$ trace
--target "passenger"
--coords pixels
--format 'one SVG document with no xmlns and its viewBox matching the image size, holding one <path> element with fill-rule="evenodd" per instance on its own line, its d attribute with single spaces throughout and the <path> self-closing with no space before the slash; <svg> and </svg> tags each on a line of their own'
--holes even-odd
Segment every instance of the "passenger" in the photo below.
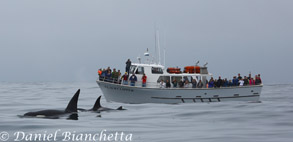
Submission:
<svg viewBox="0 0 293 142">
<path fill-rule="evenodd" d="M 206 88 L 213 88 L 214 86 L 214 81 L 212 76 L 208 83 L 208 87 Z"/>
<path fill-rule="evenodd" d="M 142 80 L 142 87 L 146 87 L 147 76 L 144 74 L 143 73 Z"/>
<path fill-rule="evenodd" d="M 224 86 L 225 80 L 226 79 L 222 79 L 221 87 L 226 87 Z"/>
<path fill-rule="evenodd" d="M 112 71 L 110 67 L 108 67 L 107 69 L 107 73 L 109 70 L 111 74 L 112 72 Z"/>
<path fill-rule="evenodd" d="M 261 85 L 262 84 L 262 80 L 261 79 L 260 74 L 258 74 L 258 78 Z"/>
<path fill-rule="evenodd" d="M 168 80 L 166 80 L 166 88 L 170 88 L 171 86 L 170 81 Z"/>
<path fill-rule="evenodd" d="M 162 79 L 160 83 L 160 88 L 165 88 L 166 85 L 164 81 Z"/>
<path fill-rule="evenodd" d="M 243 80 L 244 82 L 244 86 L 247 86 L 249 83 L 248 79 L 245 75 Z"/>
<path fill-rule="evenodd" d="M 249 85 L 255 85 L 255 81 L 252 77 L 249 81 Z"/>
<path fill-rule="evenodd" d="M 221 77 L 220 75 L 217 81 L 216 86 L 220 88 L 222 86 L 222 82 L 223 82 L 221 78 Z"/>
<path fill-rule="evenodd" d="M 107 71 L 106 77 L 105 75 L 106 81 L 107 81 L 111 82 L 112 78 L 111 77 L 111 72 L 112 71 L 108 70 Z"/>
<path fill-rule="evenodd" d="M 121 84 L 121 73 L 119 69 L 117 73 L 118 77 L 118 83 Z"/>
<path fill-rule="evenodd" d="M 129 74 L 131 63 L 130 59 L 128 59 L 126 63 L 126 71 L 128 74 L 129 76 Z"/>
<path fill-rule="evenodd" d="M 98 75 L 101 76 L 102 72 L 102 71 L 101 67 L 98 71 Z"/>
<path fill-rule="evenodd" d="M 114 68 L 112 73 L 111 76 L 115 83 L 116 82 L 118 81 L 118 73 L 117 73 L 115 68 Z"/>
<path fill-rule="evenodd" d="M 249 73 L 249 75 L 247 79 L 249 80 L 253 77 L 251 77 L 251 73 Z"/>
<path fill-rule="evenodd" d="M 258 76 L 256 74 L 254 79 L 255 81 L 255 85 L 258 85 L 259 83 Z"/>
<path fill-rule="evenodd" d="M 244 83 L 243 79 L 240 79 L 239 82 L 239 86 L 243 86 L 244 84 Z"/>
<path fill-rule="evenodd" d="M 124 85 L 128 85 L 128 75 L 126 71 L 125 73 L 122 77 L 123 83 Z"/>
<path fill-rule="evenodd" d="M 215 79 L 214 82 L 214 88 L 217 88 L 217 79 Z"/>
<path fill-rule="evenodd" d="M 121 77 L 121 73 L 119 69 L 117 73 L 118 73 L 118 77 L 119 79 Z"/>
<path fill-rule="evenodd" d="M 136 78 L 135 74 L 132 74 L 132 75 L 129 80 L 130 80 L 130 84 L 131 86 L 135 86 L 135 82 L 137 81 L 137 76 Z"/>
<path fill-rule="evenodd" d="M 101 75 L 101 79 L 105 79 L 107 71 L 104 69 L 103 70 Z"/>
<path fill-rule="evenodd" d="M 203 84 L 201 80 L 200 79 L 198 85 L 197 83 L 197 88 L 202 88 L 203 86 Z"/>
<path fill-rule="evenodd" d="M 234 76 L 232 81 L 233 85 L 234 86 L 238 86 L 239 81 L 237 77 L 236 79 L 236 76 Z"/>
<path fill-rule="evenodd" d="M 197 83 L 195 79 L 193 79 L 192 82 L 192 88 L 196 88 L 197 87 Z"/>
<path fill-rule="evenodd" d="M 223 87 L 228 87 L 229 82 L 228 81 L 226 77 L 222 82 L 223 86 L 222 84 Z"/>
<path fill-rule="evenodd" d="M 261 81 L 260 74 L 259 74 L 255 76 L 255 83 L 256 85 L 260 85 L 262 82 Z"/>
<path fill-rule="evenodd" d="M 238 73 L 238 80 L 242 79 L 242 75 L 241 77 L 240 73 Z"/>
<path fill-rule="evenodd" d="M 175 78 L 172 83 L 173 84 L 173 88 L 177 88 L 177 80 Z"/>
<path fill-rule="evenodd" d="M 184 83 L 182 79 L 179 81 L 179 87 L 182 88 L 184 87 Z"/>
<path fill-rule="evenodd" d="M 229 80 L 228 87 L 234 86 L 233 85 L 232 80 Z"/>
<path fill-rule="evenodd" d="M 189 84 L 188 80 L 185 80 L 184 87 L 185 88 L 189 88 Z"/>
<path fill-rule="evenodd" d="M 183 76 L 183 80 L 184 82 L 189 79 L 188 78 L 187 76 Z M 191 78 L 192 78 L 192 77 L 191 76 Z"/>
</svg>

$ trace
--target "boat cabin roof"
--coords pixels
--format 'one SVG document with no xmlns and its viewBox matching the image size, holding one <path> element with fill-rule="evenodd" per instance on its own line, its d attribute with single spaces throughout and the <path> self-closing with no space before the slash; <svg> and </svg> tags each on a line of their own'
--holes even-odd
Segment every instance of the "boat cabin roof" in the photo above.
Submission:
<svg viewBox="0 0 293 142">
<path fill-rule="evenodd" d="M 205 74 L 195 73 L 177 73 L 179 74 L 172 73 L 168 73 L 164 66 L 163 65 L 155 64 L 147 64 L 137 63 L 133 63 L 131 64 L 133 71 L 133 72 L 138 70 L 137 68 L 141 67 L 150 68 L 160 68 L 162 72 L 160 73 L 154 73 L 157 74 L 160 76 L 179 76 L 177 77 L 182 76 L 212 76 L 212 74 L 210 73 Z M 147 75 L 154 74 L 152 73 L 149 74 L 148 72 L 144 72 L 147 70 L 145 68 L 143 72 L 147 74 Z"/>
<path fill-rule="evenodd" d="M 163 69 L 164 69 L 164 66 L 157 64 L 146 64 L 136 63 L 132 63 L 131 65 L 145 67 L 159 67 Z"/>
</svg>

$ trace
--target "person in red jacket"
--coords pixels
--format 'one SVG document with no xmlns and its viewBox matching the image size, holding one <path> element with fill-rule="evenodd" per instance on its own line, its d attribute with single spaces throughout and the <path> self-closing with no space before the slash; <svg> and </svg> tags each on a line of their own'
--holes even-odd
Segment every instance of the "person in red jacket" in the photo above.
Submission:
<svg viewBox="0 0 293 142">
<path fill-rule="evenodd" d="M 142 87 L 146 87 L 146 83 L 147 77 L 145 74 L 143 74 L 142 79 Z"/>
<path fill-rule="evenodd" d="M 125 73 L 121 78 L 123 82 L 124 85 L 128 85 L 128 73 L 126 71 Z"/>
</svg>

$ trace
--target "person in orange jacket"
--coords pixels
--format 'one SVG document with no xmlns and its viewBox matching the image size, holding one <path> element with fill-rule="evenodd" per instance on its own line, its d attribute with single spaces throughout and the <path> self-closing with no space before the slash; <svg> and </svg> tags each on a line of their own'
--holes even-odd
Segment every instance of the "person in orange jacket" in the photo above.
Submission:
<svg viewBox="0 0 293 142">
<path fill-rule="evenodd" d="M 102 73 L 102 69 L 99 69 L 98 71 L 99 77 Z"/>
</svg>

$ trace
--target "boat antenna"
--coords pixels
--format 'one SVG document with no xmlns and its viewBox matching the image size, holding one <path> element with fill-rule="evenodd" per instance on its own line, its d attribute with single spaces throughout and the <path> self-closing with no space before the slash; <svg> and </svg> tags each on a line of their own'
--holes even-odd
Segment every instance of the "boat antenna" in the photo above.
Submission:
<svg viewBox="0 0 293 142">
<path fill-rule="evenodd" d="M 163 35 L 164 41 L 164 66 L 166 66 L 166 32 L 165 29 L 163 34 L 165 35 Z"/>
<path fill-rule="evenodd" d="M 194 68 L 194 73 L 196 73 L 196 66 L 198 66 L 199 62 L 199 60 L 198 60 L 195 65 Z"/>
<path fill-rule="evenodd" d="M 145 58 L 146 56 L 147 62 L 149 62 L 149 58 L 148 58 L 150 55 L 148 51 L 148 47 L 147 50 L 144 54 Z"/>
<path fill-rule="evenodd" d="M 204 65 L 205 68 L 208 64 L 208 63 L 207 61 Z"/>
<path fill-rule="evenodd" d="M 166 59 L 166 48 L 164 48 L 164 65 L 165 67 Z"/>
<path fill-rule="evenodd" d="M 137 58 L 140 64 L 141 64 L 141 59 L 140 54 Z"/>
<path fill-rule="evenodd" d="M 160 45 L 159 36 L 159 32 L 157 29 L 157 40 L 158 54 L 158 62 L 159 66 L 161 64 L 161 60 L 160 49 Z"/>
<path fill-rule="evenodd" d="M 198 60 L 196 63 L 196 66 L 198 66 L 199 62 Z"/>
<path fill-rule="evenodd" d="M 154 62 L 157 63 L 157 36 L 156 27 L 156 23 L 154 23 L 154 27 L 155 41 L 155 49 Z"/>
</svg>

